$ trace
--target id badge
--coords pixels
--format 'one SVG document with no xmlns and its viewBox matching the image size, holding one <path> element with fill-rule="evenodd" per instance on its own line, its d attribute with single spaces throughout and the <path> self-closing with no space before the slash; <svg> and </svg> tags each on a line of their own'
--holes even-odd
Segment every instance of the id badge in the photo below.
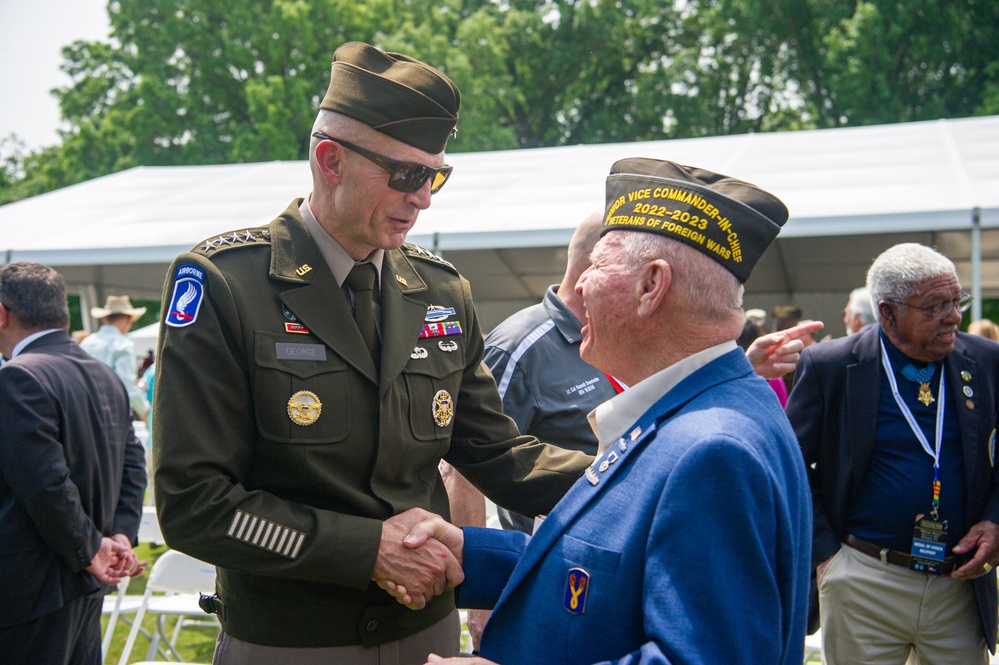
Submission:
<svg viewBox="0 0 999 665">
<path fill-rule="evenodd" d="M 921 572 L 932 574 L 940 574 L 940 565 L 946 557 L 948 525 L 946 520 L 936 520 L 923 514 L 917 515 L 916 520 L 911 550 L 910 569 Z"/>
</svg>

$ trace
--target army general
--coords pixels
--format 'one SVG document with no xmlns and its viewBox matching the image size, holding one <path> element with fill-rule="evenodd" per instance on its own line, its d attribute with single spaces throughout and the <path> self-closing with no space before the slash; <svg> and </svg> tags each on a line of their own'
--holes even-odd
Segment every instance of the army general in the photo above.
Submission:
<svg viewBox="0 0 999 665">
<path fill-rule="evenodd" d="M 402 538 L 426 512 L 448 515 L 448 498 L 437 467 L 443 457 L 499 504 L 529 516 L 549 511 L 592 459 L 523 437 L 504 414 L 494 381 L 482 364 L 483 341 L 467 282 L 445 261 L 405 241 L 408 232 L 452 171 L 444 162 L 444 148 L 458 120 L 459 91 L 448 77 L 421 62 L 360 43 L 346 43 L 334 52 L 330 85 L 312 129 L 310 152 L 312 191 L 263 227 L 234 229 L 208 239 L 175 260 L 166 280 L 156 379 L 154 449 L 155 496 L 166 543 L 218 567 L 216 596 L 204 602 L 222 621 L 215 663 L 423 663 L 427 652 L 457 653 L 459 628 L 451 587 L 460 580 L 460 568 L 443 544 L 409 551 Z M 425 609 L 411 613 L 378 588 L 371 579 L 407 579 L 428 601 Z"/>
</svg>

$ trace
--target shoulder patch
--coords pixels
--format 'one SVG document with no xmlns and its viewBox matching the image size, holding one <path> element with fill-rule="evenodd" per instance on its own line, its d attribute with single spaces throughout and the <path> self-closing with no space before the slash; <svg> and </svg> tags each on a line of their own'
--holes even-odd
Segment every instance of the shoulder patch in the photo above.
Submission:
<svg viewBox="0 0 999 665">
<path fill-rule="evenodd" d="M 256 228 L 227 232 L 218 236 L 206 239 L 192 249 L 193 253 L 209 256 L 220 250 L 236 247 L 265 243 L 270 243 L 270 231 L 268 227 L 258 227 Z"/>
<path fill-rule="evenodd" d="M 174 279 L 174 286 L 164 323 L 172 327 L 185 327 L 195 322 L 204 294 L 204 281 L 205 275 L 203 269 L 191 264 L 184 264 L 178 267 Z"/>
<path fill-rule="evenodd" d="M 457 268 L 452 264 L 441 257 L 426 249 L 412 243 L 404 243 L 402 249 L 408 257 L 409 256 L 422 259 L 426 261 L 439 264 L 448 268 L 456 274 L 459 274 Z"/>
</svg>

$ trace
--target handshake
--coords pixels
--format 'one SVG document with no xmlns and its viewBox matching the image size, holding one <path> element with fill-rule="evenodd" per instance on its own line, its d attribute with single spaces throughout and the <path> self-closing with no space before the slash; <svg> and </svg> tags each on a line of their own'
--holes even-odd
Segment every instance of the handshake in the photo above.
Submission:
<svg viewBox="0 0 999 665">
<path fill-rule="evenodd" d="M 449 588 L 454 588 L 464 580 L 462 565 L 464 538 L 462 531 L 438 515 L 419 508 L 413 508 L 383 522 L 380 545 L 371 579 L 400 603 L 411 609 L 422 609 L 435 596 L 439 595 Z"/>
</svg>

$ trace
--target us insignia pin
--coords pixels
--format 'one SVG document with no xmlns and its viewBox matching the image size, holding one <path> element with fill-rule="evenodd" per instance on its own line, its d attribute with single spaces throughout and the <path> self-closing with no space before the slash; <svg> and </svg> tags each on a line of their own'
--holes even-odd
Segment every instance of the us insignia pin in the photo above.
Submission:
<svg viewBox="0 0 999 665">
<path fill-rule="evenodd" d="M 454 413 L 454 407 L 451 395 L 445 390 L 439 390 L 435 395 L 433 400 L 432 411 L 434 420 L 438 427 L 446 427 L 451 423 Z"/>
<path fill-rule="evenodd" d="M 579 615 L 585 613 L 586 605 L 590 584 L 590 574 L 582 568 L 576 567 L 569 569 L 568 573 L 563 606 L 570 614 Z"/>
<path fill-rule="evenodd" d="M 295 423 L 302 426 L 307 426 L 316 422 L 320 416 L 322 407 L 321 402 L 316 394 L 310 391 L 302 391 L 294 393 L 289 400 L 287 407 L 288 414 L 291 420 Z"/>
<path fill-rule="evenodd" d="M 972 377 L 971 373 L 965 370 L 961 372 L 961 378 L 966 382 L 970 382 L 972 378 Z"/>
</svg>

